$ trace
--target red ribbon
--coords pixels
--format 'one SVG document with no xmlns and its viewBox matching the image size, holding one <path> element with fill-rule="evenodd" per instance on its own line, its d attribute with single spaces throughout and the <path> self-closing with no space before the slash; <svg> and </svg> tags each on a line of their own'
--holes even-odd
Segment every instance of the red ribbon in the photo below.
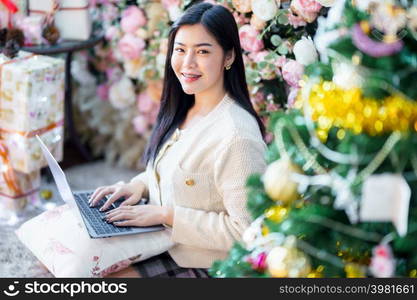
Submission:
<svg viewBox="0 0 417 300">
<path fill-rule="evenodd" d="M 10 167 L 10 163 L 9 158 L 7 146 L 5 146 L 0 140 L 0 156 L 2 159 L 3 163 L 6 167 L 7 168 L 2 174 L 5 181 L 8 187 L 12 190 L 14 194 L 21 194 L 22 192 L 18 183 L 18 181 L 15 174 L 13 169 Z"/>
<path fill-rule="evenodd" d="M 16 13 L 18 11 L 18 7 L 14 4 L 12 0 L 0 0 L 1 4 L 2 2 L 5 7 L 6 7 L 9 12 L 8 17 L 8 27 L 9 29 L 13 27 L 12 20 L 12 19 L 11 15 Z"/>
<path fill-rule="evenodd" d="M 14 4 L 12 0 L 0 0 L 0 2 L 2 2 L 4 6 L 8 9 L 9 12 L 13 14 L 17 12 L 18 11 L 18 7 Z"/>
</svg>

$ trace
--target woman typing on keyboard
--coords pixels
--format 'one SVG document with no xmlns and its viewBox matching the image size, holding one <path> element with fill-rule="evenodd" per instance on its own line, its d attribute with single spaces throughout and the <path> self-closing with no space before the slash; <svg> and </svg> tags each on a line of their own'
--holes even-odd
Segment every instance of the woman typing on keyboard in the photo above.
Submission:
<svg viewBox="0 0 417 300">
<path fill-rule="evenodd" d="M 174 23 L 170 31 L 160 111 L 145 153 L 146 170 L 128 182 L 98 188 L 90 198 L 90 205 L 95 206 L 103 196 L 113 194 L 100 209 L 107 211 L 106 220 L 117 226 L 147 226 L 161 224 L 166 226 L 174 245 L 168 252 L 137 264 L 142 276 L 166 276 L 174 275 L 201 277 L 208 276 L 206 271 L 216 259 L 224 259 L 234 242 L 239 240 L 251 220 L 246 207 L 246 194 L 245 183 L 248 176 L 253 173 L 262 173 L 266 165 L 263 158 L 266 146 L 263 140 L 264 127 L 251 104 L 245 79 L 245 73 L 237 27 L 233 16 L 224 6 L 201 3 L 192 6 Z M 111 204 L 122 196 L 127 198 L 118 209 L 107 210 Z M 136 205 L 143 197 L 149 198 L 149 205 Z M 155 265 L 163 259 L 162 267 L 155 272 Z"/>
</svg>

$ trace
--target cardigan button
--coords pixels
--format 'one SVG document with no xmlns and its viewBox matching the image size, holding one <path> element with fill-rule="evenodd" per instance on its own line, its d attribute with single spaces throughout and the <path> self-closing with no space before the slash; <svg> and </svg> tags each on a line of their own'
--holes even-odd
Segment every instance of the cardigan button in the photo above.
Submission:
<svg viewBox="0 0 417 300">
<path fill-rule="evenodd" d="M 185 181 L 186 185 L 191 186 L 193 186 L 195 183 L 196 182 L 192 179 L 188 179 Z"/>
</svg>

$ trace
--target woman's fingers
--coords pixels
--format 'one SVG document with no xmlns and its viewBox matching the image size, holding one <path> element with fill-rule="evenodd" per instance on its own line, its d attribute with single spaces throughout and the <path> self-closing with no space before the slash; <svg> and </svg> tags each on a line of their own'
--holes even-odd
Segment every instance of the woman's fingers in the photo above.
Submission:
<svg viewBox="0 0 417 300">
<path fill-rule="evenodd" d="M 136 224 L 136 220 L 125 220 L 123 221 L 119 221 L 112 223 L 116 226 L 137 226 Z"/>
<path fill-rule="evenodd" d="M 138 203 L 140 200 L 140 195 L 136 194 L 134 194 L 132 195 L 120 204 L 121 207 L 126 206 L 134 205 Z"/>
<path fill-rule="evenodd" d="M 132 212 L 132 207 L 130 206 L 127 206 L 123 207 L 119 207 L 109 211 L 105 213 L 106 217 L 107 218 L 108 218 L 121 214 L 121 213 Z"/>
<path fill-rule="evenodd" d="M 136 214 L 130 209 L 116 209 L 110 213 L 106 214 L 106 221 L 110 223 L 115 221 L 128 220 L 134 219 L 136 216 Z"/>
<path fill-rule="evenodd" d="M 94 206 L 104 197 L 108 194 L 112 193 L 114 189 L 112 186 L 108 186 L 106 187 L 101 187 L 97 189 L 96 190 L 90 198 L 89 202 L 90 206 Z"/>
<path fill-rule="evenodd" d="M 111 205 L 113 203 L 118 199 L 126 194 L 126 191 L 122 190 L 117 190 L 119 191 L 114 192 L 110 198 L 106 201 L 100 209 L 100 211 L 104 211 L 108 209 Z"/>
<path fill-rule="evenodd" d="M 90 203 L 95 199 L 97 195 L 104 187 L 99 187 L 97 188 L 96 188 L 92 195 L 89 197 L 89 203 Z"/>
</svg>

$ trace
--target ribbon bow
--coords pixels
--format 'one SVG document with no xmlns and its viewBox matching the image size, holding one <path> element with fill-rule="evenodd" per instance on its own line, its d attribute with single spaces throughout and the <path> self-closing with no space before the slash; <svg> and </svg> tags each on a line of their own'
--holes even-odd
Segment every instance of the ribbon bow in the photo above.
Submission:
<svg viewBox="0 0 417 300">
<path fill-rule="evenodd" d="M 18 7 L 14 4 L 12 0 L 0 0 L 1 4 L 2 2 L 5 7 L 6 7 L 9 12 L 13 14 L 17 12 L 18 11 Z"/>
<path fill-rule="evenodd" d="M 12 17 L 9 15 L 14 14 L 19 10 L 18 8 L 14 3 L 12 0 L 0 0 L 1 4 L 2 2 L 5 7 L 6 7 L 9 12 L 8 21 L 8 27 L 10 28 L 14 27 L 12 25 Z"/>
</svg>

